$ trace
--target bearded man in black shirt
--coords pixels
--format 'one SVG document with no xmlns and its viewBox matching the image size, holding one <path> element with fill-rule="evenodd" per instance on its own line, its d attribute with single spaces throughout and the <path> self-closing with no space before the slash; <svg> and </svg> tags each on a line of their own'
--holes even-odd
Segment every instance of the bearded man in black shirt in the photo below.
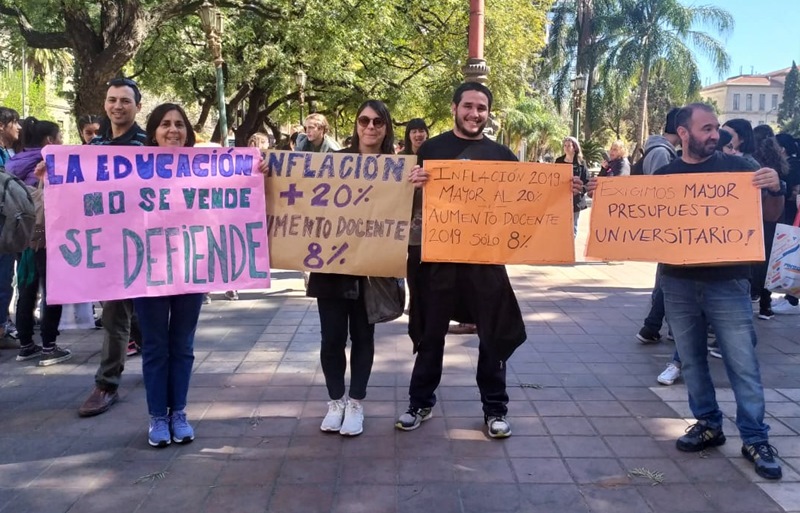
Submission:
<svg viewBox="0 0 800 513">
<path fill-rule="evenodd" d="M 395 425 L 399 429 L 409 431 L 418 428 L 422 421 L 429 419 L 436 401 L 435 391 L 441 380 L 445 340 L 450 319 L 459 317 L 461 311 L 476 323 L 479 340 L 479 351 L 476 380 L 479 388 L 488 435 L 493 438 L 504 438 L 511 435 L 511 427 L 507 418 L 506 361 L 526 339 L 525 327 L 518 304 L 504 266 L 500 265 L 422 262 L 415 278 L 416 295 L 411 298 L 409 332 L 417 354 L 409 388 L 410 402 L 408 410 L 399 417 Z M 421 166 L 427 160 L 486 160 L 517 161 L 516 156 L 509 149 L 486 138 L 483 133 L 492 104 L 492 94 L 483 84 L 471 82 L 463 84 L 456 89 L 451 107 L 455 125 L 452 130 L 426 141 L 418 151 L 419 165 L 412 170 L 411 180 L 418 188 L 428 181 L 428 175 Z M 583 183 L 578 179 L 573 184 L 573 193 L 583 191 Z"/>
<path fill-rule="evenodd" d="M 736 424 L 743 442 L 742 455 L 755 464 L 755 472 L 766 479 L 781 479 L 781 467 L 775 458 L 776 452 L 769 443 L 768 434 L 769 426 L 764 423 L 765 401 L 755 349 L 757 341 L 752 319 L 753 313 L 750 301 L 749 265 L 691 266 L 664 265 L 661 271 L 666 313 L 682 363 L 682 372 L 688 391 L 690 408 L 697 421 L 676 443 L 678 449 L 689 453 L 724 444 L 725 439 L 722 429 L 723 416 L 716 399 L 707 359 L 707 323 L 711 324 L 716 334 L 726 370 L 737 404 Z M 719 130 L 719 123 L 712 109 L 704 104 L 691 104 L 681 109 L 677 116 L 678 131 L 684 151 L 682 157 L 656 171 L 657 175 L 665 174 L 733 171 L 753 172 L 753 186 L 762 189 L 763 220 L 774 221 L 782 215 L 785 188 L 776 171 L 769 168 L 753 169 L 753 165 L 745 159 L 715 151 Z"/>
</svg>

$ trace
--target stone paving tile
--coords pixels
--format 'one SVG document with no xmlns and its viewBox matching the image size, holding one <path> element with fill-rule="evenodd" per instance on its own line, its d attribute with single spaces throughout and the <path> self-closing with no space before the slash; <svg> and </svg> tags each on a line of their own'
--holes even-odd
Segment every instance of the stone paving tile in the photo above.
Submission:
<svg viewBox="0 0 800 513">
<path fill-rule="evenodd" d="M 647 503 L 639 492 L 639 487 L 629 487 L 609 488 L 587 485 L 582 485 L 580 489 L 590 509 L 594 513 L 648 513 L 654 511 Z"/>
<path fill-rule="evenodd" d="M 240 302 L 216 301 L 204 307 L 196 341 L 196 359 L 188 411 L 199 436 L 193 444 L 156 451 L 147 446 L 145 405 L 140 359 L 129 360 L 121 389 L 121 401 L 105 415 L 80 420 L 74 412 L 90 390 L 101 347 L 102 331 L 66 331 L 59 340 L 76 354 L 72 361 L 46 370 L 13 362 L 14 351 L 0 350 L 0 434 L 0 513 L 120 511 L 277 512 L 391 511 L 484 512 L 488 511 L 555 512 L 790 511 L 798 502 L 800 409 L 800 352 L 791 318 L 757 324 L 772 441 L 784 459 L 784 480 L 775 484 L 757 477 L 740 454 L 735 425 L 726 417 L 724 427 L 729 443 L 701 457 L 678 452 L 673 445 L 690 421 L 685 386 L 659 387 L 654 380 L 673 351 L 671 343 L 644 347 L 633 338 L 647 309 L 654 266 L 645 264 L 509 267 L 531 338 L 508 363 L 509 405 L 514 437 L 493 441 L 486 436 L 475 376 L 478 337 L 450 337 L 435 416 L 412 434 L 394 430 L 394 417 L 405 409 L 413 358 L 405 331 L 406 317 L 377 327 L 376 359 L 367 400 L 365 434 L 352 440 L 318 431 L 328 397 L 318 360 L 319 320 L 313 301 L 299 296 L 302 284 L 297 273 L 275 289 L 290 291 L 269 296 L 247 291 Z M 733 415 L 733 397 L 721 364 L 710 363 L 724 414 Z M 664 473 L 664 484 L 652 487 L 646 479 L 626 477 L 636 467 Z"/>
</svg>

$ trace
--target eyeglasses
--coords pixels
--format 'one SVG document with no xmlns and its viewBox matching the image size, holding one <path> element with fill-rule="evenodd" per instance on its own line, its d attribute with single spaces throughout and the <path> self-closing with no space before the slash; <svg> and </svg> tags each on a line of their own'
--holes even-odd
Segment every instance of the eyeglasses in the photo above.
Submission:
<svg viewBox="0 0 800 513">
<path fill-rule="evenodd" d="M 366 116 L 360 116 L 357 120 L 358 124 L 363 128 L 367 128 L 372 122 L 373 127 L 377 129 L 384 127 L 386 123 L 384 119 L 379 117 L 373 118 Z"/>
</svg>

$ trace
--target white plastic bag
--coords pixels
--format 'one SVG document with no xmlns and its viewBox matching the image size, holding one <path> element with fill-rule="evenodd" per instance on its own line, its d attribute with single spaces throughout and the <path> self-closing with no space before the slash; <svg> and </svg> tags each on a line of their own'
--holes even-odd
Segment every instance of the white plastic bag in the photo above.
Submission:
<svg viewBox="0 0 800 513">
<path fill-rule="evenodd" d="M 765 286 L 768 290 L 800 297 L 800 226 L 800 212 L 796 218 L 793 226 L 781 224 L 777 225 L 768 267 Z"/>
</svg>

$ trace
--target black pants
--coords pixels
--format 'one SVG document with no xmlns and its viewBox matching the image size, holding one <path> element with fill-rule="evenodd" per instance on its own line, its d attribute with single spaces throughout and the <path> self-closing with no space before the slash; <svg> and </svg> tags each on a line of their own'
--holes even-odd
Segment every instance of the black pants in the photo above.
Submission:
<svg viewBox="0 0 800 513">
<path fill-rule="evenodd" d="M 761 311 L 771 308 L 771 291 L 765 288 L 765 284 L 768 267 L 768 263 L 772 249 L 774 236 L 776 231 L 776 222 L 763 222 L 765 253 L 766 261 L 756 263 L 751 265 L 752 280 L 751 285 L 752 295 L 759 295 L 759 306 Z"/>
<path fill-rule="evenodd" d="M 41 313 L 41 332 L 43 347 L 48 348 L 53 348 L 59 333 L 58 328 L 62 313 L 62 305 L 47 305 L 46 278 L 46 251 L 43 247 L 34 253 L 34 278 L 31 283 L 24 286 L 20 283 L 16 317 L 17 328 L 21 346 L 33 344 L 34 314 L 36 306 L 38 290 L 41 282 L 43 294 Z"/>
<path fill-rule="evenodd" d="M 418 293 L 418 289 L 416 282 L 418 272 L 421 262 L 421 246 L 416 246 L 408 245 L 407 272 L 406 283 L 408 284 L 409 294 L 409 308 Z"/>
<path fill-rule="evenodd" d="M 435 392 L 441 381 L 445 340 L 450 320 L 454 315 L 458 297 L 462 292 L 452 287 L 445 288 L 427 287 L 424 296 L 418 298 L 425 320 L 409 387 L 410 407 L 423 408 L 433 407 L 436 402 Z M 480 341 L 476 380 L 480 393 L 484 414 L 488 416 L 506 415 L 509 397 L 506 391 L 506 369 L 504 363 L 495 357 L 487 345 L 492 342 L 486 325 L 482 325 L 479 312 L 471 312 L 477 321 L 478 332 Z M 431 268 L 424 266 L 419 270 L 419 279 L 429 279 L 427 272 Z M 480 290 L 474 290 L 473 294 L 480 294 Z"/>
<path fill-rule="evenodd" d="M 345 392 L 345 373 L 347 365 L 345 350 L 349 333 L 351 341 L 350 364 L 350 386 L 349 397 L 358 400 L 364 400 L 374 358 L 374 324 L 369 324 L 362 294 L 357 300 L 317 298 L 317 302 L 321 325 L 321 342 L 320 359 L 330 399 L 337 400 L 343 397 Z"/>
</svg>

